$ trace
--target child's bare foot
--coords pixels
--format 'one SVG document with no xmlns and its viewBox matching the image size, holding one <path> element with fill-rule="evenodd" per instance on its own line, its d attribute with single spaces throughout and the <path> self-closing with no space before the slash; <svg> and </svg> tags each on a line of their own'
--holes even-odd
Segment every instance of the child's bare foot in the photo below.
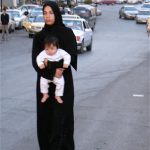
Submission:
<svg viewBox="0 0 150 150">
<path fill-rule="evenodd" d="M 42 98 L 41 101 L 42 103 L 46 102 L 46 101 L 49 97 L 50 96 L 46 93 L 44 93 Z"/>
<path fill-rule="evenodd" d="M 62 104 L 63 102 L 63 101 L 60 96 L 55 96 L 55 100 L 56 99 L 58 103 Z"/>
</svg>

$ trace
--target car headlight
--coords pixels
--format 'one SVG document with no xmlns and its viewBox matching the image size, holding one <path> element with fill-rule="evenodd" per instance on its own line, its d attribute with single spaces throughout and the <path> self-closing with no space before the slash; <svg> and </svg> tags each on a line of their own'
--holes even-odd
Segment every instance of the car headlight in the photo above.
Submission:
<svg viewBox="0 0 150 150">
<path fill-rule="evenodd" d="M 127 13 L 125 14 L 129 16 L 130 14 L 131 13 Z"/>
<path fill-rule="evenodd" d="M 37 27 L 31 26 L 31 29 L 35 29 Z"/>
</svg>

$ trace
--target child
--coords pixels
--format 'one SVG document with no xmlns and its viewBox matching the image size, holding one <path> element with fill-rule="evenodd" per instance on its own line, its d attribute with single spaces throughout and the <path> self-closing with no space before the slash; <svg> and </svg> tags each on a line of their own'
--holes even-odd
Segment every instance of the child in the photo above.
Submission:
<svg viewBox="0 0 150 150">
<path fill-rule="evenodd" d="M 62 49 L 59 48 L 58 39 L 55 37 L 50 36 L 52 37 L 47 37 L 44 42 L 45 46 L 45 49 L 38 55 L 36 60 L 39 68 L 42 69 L 46 68 L 45 67 L 45 63 L 44 63 L 46 60 L 51 61 L 58 61 L 62 59 L 63 59 L 63 68 L 65 69 L 69 67 L 71 61 L 71 57 L 67 52 Z M 42 103 L 44 103 L 49 97 L 48 93 L 49 83 L 52 82 L 56 85 L 55 95 L 55 99 L 56 99 L 58 103 L 63 103 L 61 96 L 63 96 L 64 88 L 64 78 L 63 76 L 59 77 L 61 78 L 53 77 L 53 80 L 49 80 L 42 77 L 41 76 L 40 82 L 41 94 L 42 92 L 43 96 L 41 100 Z"/>
</svg>

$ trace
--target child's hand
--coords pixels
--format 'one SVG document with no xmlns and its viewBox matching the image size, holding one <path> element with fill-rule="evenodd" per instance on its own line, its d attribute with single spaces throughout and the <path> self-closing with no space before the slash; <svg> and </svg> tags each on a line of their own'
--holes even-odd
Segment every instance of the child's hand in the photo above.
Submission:
<svg viewBox="0 0 150 150">
<path fill-rule="evenodd" d="M 45 67 L 45 65 L 43 64 L 39 66 L 40 69 L 44 69 Z"/>
<path fill-rule="evenodd" d="M 48 59 L 44 59 L 44 64 L 46 68 L 48 64 Z"/>
<path fill-rule="evenodd" d="M 63 64 L 63 68 L 68 68 L 70 66 L 67 64 Z"/>
</svg>

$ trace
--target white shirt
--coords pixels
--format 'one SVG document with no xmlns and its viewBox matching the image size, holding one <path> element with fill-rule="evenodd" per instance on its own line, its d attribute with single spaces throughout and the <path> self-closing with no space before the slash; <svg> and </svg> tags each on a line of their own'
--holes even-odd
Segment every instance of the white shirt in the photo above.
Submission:
<svg viewBox="0 0 150 150">
<path fill-rule="evenodd" d="M 58 50 L 57 48 L 57 52 L 53 55 L 48 55 L 44 49 L 42 52 L 40 52 L 36 59 L 38 66 L 40 66 L 44 64 L 44 60 L 47 59 L 50 61 L 58 61 L 62 59 L 64 60 L 64 61 L 63 65 L 64 64 L 70 65 L 71 59 L 70 53 L 69 55 L 65 50 L 59 48 Z"/>
</svg>

